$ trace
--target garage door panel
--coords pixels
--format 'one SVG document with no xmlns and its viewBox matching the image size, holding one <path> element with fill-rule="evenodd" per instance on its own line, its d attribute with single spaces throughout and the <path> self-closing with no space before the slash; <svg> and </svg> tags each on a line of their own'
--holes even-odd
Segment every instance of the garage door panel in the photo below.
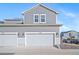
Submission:
<svg viewBox="0 0 79 59">
<path fill-rule="evenodd" d="M 27 45 L 30 46 L 39 46 L 40 44 L 40 40 L 38 40 L 38 35 L 27 35 Z"/>
<path fill-rule="evenodd" d="M 51 34 L 38 34 L 40 35 L 36 34 L 33 35 L 32 33 L 32 35 L 28 34 L 30 35 L 26 35 L 27 46 L 53 46 L 53 35 Z"/>
<path fill-rule="evenodd" d="M 0 35 L 0 46 L 11 46 L 16 47 L 17 43 L 17 36 L 15 35 Z"/>
</svg>

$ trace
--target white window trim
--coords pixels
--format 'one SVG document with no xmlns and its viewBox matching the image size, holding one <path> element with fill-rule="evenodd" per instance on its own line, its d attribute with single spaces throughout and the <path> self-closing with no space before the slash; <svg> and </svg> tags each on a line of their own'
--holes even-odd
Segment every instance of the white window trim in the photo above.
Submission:
<svg viewBox="0 0 79 59">
<path fill-rule="evenodd" d="M 33 14 L 33 22 L 35 23 L 39 23 L 39 14 Z M 38 15 L 38 22 L 35 22 L 35 15 Z"/>
<path fill-rule="evenodd" d="M 46 14 L 40 14 L 40 23 L 46 23 Z M 41 22 L 41 15 L 45 15 L 45 22 Z"/>
</svg>

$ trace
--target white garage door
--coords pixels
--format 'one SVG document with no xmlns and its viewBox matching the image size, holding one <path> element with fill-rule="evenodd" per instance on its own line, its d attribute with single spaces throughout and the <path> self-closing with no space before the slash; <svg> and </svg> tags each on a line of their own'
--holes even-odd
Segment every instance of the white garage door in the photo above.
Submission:
<svg viewBox="0 0 79 59">
<path fill-rule="evenodd" d="M 0 46 L 11 47 L 16 47 L 17 45 L 17 37 L 16 33 L 5 32 L 5 33 L 0 34 Z"/>
<path fill-rule="evenodd" d="M 26 34 L 26 39 L 27 45 L 26 46 L 30 47 L 35 46 L 39 46 L 37 47 L 42 46 L 52 46 L 53 48 L 53 34 L 45 33 L 28 33 L 30 34 Z"/>
</svg>

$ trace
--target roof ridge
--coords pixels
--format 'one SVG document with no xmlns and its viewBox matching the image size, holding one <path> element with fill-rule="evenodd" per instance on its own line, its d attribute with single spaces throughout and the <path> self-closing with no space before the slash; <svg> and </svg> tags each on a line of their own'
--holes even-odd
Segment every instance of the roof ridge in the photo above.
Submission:
<svg viewBox="0 0 79 59">
<path fill-rule="evenodd" d="M 41 6 L 57 14 L 59 13 L 57 12 L 56 11 L 49 8 L 43 4 L 41 3 L 38 4 L 32 7 L 28 10 L 26 10 L 23 12 L 21 13 L 23 14 L 28 11 L 38 6 Z"/>
<path fill-rule="evenodd" d="M 49 10 L 50 10 L 56 13 L 57 14 L 59 13 L 57 12 L 56 11 L 49 8 L 43 4 L 38 4 L 41 6 L 48 9 Z"/>
</svg>

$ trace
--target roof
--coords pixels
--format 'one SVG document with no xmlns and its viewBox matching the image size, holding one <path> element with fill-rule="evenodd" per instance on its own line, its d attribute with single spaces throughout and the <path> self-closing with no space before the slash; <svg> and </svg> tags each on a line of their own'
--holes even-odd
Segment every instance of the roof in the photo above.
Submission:
<svg viewBox="0 0 79 59">
<path fill-rule="evenodd" d="M 74 30 L 71 30 L 62 32 L 63 33 L 74 32 L 78 32 Z"/>
<path fill-rule="evenodd" d="M 26 11 L 27 13 L 30 9 L 31 10 L 36 7 L 40 6 L 46 9 L 55 13 L 56 14 L 58 14 L 58 12 L 56 12 L 56 11 L 51 9 L 47 7 L 42 4 L 37 4 L 37 5 L 28 10 L 26 10 L 23 12 L 22 13 L 23 15 Z"/>
<path fill-rule="evenodd" d="M 51 26 L 55 27 L 59 27 L 63 25 L 61 24 L 37 24 L 39 25 L 33 24 L 0 24 L 0 27 L 53 27 Z"/>
<path fill-rule="evenodd" d="M 69 30 L 71 31 L 66 31 L 69 32 L 78 32 L 74 30 Z"/>
<path fill-rule="evenodd" d="M 15 18 L 11 19 L 3 19 L 6 21 L 21 21 L 23 19 L 21 18 Z"/>
</svg>

